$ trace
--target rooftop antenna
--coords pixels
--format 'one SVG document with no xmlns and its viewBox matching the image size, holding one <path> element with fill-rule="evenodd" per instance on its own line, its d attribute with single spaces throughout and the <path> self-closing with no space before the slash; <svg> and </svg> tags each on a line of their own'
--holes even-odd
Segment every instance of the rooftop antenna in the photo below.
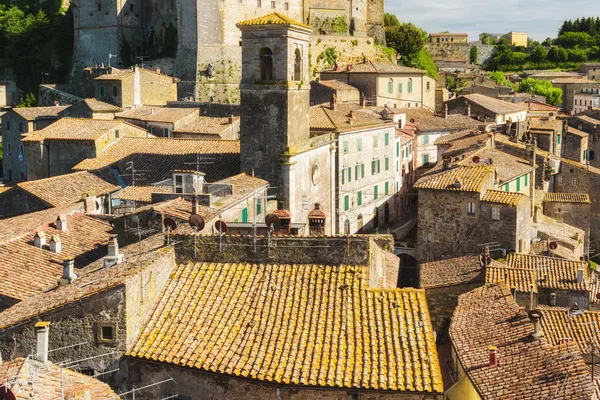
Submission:
<svg viewBox="0 0 600 400">
<path fill-rule="evenodd" d="M 215 228 L 218 230 L 219 234 L 219 251 L 221 254 L 222 250 L 222 235 L 226 233 L 228 228 L 226 222 L 222 220 L 222 217 L 220 213 L 219 215 L 219 220 L 215 222 Z"/>
<path fill-rule="evenodd" d="M 111 65 L 111 59 L 113 58 L 117 58 L 117 55 L 115 54 L 109 53 L 108 58 L 108 67 L 112 66 Z"/>
<path fill-rule="evenodd" d="M 200 165 L 205 164 L 214 164 L 215 157 L 213 156 L 205 156 L 198 153 L 196 155 L 196 161 L 194 162 L 186 162 L 183 164 L 190 165 L 194 165 L 196 169 L 196 172 L 200 172 Z M 207 161 L 202 161 L 205 160 Z"/>
<path fill-rule="evenodd" d="M 197 233 L 203 229 L 204 229 L 205 223 L 204 219 L 199 215 L 197 214 L 193 214 L 189 217 L 188 221 L 190 226 L 194 229 L 194 259 L 198 258 L 197 257 Z M 192 201 L 197 201 L 195 196 Z"/>
<path fill-rule="evenodd" d="M 146 57 L 146 59 L 150 57 L 148 56 L 137 56 L 136 58 L 140 59 L 141 68 L 144 68 L 144 60 Z"/>
</svg>

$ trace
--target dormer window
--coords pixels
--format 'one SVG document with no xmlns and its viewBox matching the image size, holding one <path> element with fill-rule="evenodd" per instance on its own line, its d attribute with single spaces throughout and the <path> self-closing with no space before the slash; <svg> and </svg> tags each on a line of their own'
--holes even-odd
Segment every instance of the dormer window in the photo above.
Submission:
<svg viewBox="0 0 600 400">
<path fill-rule="evenodd" d="M 176 193 L 186 194 L 201 193 L 203 192 L 204 178 L 204 173 L 196 171 L 180 170 L 176 170 L 172 172 L 173 180 L 173 192 Z"/>
</svg>

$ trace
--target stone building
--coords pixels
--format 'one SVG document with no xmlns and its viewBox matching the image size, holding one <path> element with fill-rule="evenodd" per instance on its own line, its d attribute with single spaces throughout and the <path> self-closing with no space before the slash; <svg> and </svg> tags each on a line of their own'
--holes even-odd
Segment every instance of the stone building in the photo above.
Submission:
<svg viewBox="0 0 600 400">
<path fill-rule="evenodd" d="M 563 147 L 563 157 L 574 161 L 578 163 L 586 163 L 590 158 L 595 159 L 595 151 L 591 150 L 592 153 L 590 155 L 590 134 L 573 127 L 568 126 L 564 133 L 565 143 Z"/>
<path fill-rule="evenodd" d="M 562 106 L 569 112 L 575 109 L 575 96 L 584 90 L 590 88 L 598 88 L 598 82 L 589 80 L 581 76 L 576 77 L 557 78 L 551 80 L 553 86 L 562 90 L 563 91 Z"/>
<path fill-rule="evenodd" d="M 544 214 L 557 220 L 578 228 L 585 232 L 585 238 L 584 245 L 587 249 L 589 245 L 590 225 L 590 215 L 591 203 L 589 194 L 585 193 L 554 193 L 550 192 L 545 194 L 543 201 L 543 210 Z"/>
<path fill-rule="evenodd" d="M 0 193 L 0 218 L 5 218 L 51 208 L 68 206 L 80 203 L 86 206 L 86 211 L 90 213 L 110 213 L 110 194 L 120 190 L 120 186 L 113 183 L 111 179 L 85 171 L 81 171 L 43 179 L 21 182 Z"/>
<path fill-rule="evenodd" d="M 167 75 L 161 74 L 160 70 L 156 71 L 134 66 L 132 69 L 120 70 L 112 67 L 108 69 L 107 73 L 102 73 L 94 79 L 94 98 L 114 105 L 123 109 L 139 107 L 143 105 L 156 106 L 162 106 L 166 105 L 168 101 L 173 101 L 177 100 L 177 79 Z"/>
<path fill-rule="evenodd" d="M 543 119 L 529 120 L 525 123 L 526 129 L 526 139 L 535 139 L 537 147 L 557 157 L 561 157 L 563 153 L 563 143 L 565 135 L 564 132 L 566 129 L 566 123 L 562 120 L 549 119 L 541 118 Z M 524 124 L 518 124 L 518 129 Z"/>
<path fill-rule="evenodd" d="M 589 80 L 600 80 L 600 63 L 596 62 L 591 62 L 587 63 L 581 63 L 579 72 L 585 74 Z"/>
<path fill-rule="evenodd" d="M 489 122 L 497 124 L 502 124 L 510 120 L 511 122 L 525 121 L 527 117 L 527 107 L 479 94 L 472 94 L 468 95 L 460 96 L 445 103 L 450 114 L 463 114 L 477 119 L 484 122 Z"/>
<path fill-rule="evenodd" d="M 140 127 L 146 130 L 155 136 L 168 138 L 173 137 L 173 132 L 186 125 L 199 119 L 199 109 L 195 108 L 175 108 L 147 106 L 142 106 L 136 108 L 124 111 L 115 115 L 115 118 L 119 119 Z"/>
<path fill-rule="evenodd" d="M 600 108 L 600 83 L 595 87 L 590 87 L 582 88 L 580 92 L 574 94 L 574 106 L 573 110 L 576 114 L 590 109 L 596 108 Z"/>
<path fill-rule="evenodd" d="M 114 119 L 116 113 L 122 112 L 121 108 L 114 105 L 99 101 L 93 98 L 86 98 L 71 105 L 60 113 L 60 117 L 83 118 L 87 119 L 108 120 Z"/>
<path fill-rule="evenodd" d="M 507 251 L 529 251 L 531 220 L 531 203 L 529 197 L 521 193 L 503 191 L 496 183 L 497 177 L 493 167 L 488 165 L 478 166 L 457 165 L 446 167 L 423 177 L 414 185 L 418 190 L 418 213 L 417 258 L 418 262 L 427 262 L 469 254 L 478 253 L 483 244 L 493 242 L 498 243 L 499 247 Z"/>
<path fill-rule="evenodd" d="M 435 97 L 436 83 L 434 79 L 427 76 L 425 71 L 403 66 L 399 66 L 388 62 L 365 61 L 365 63 L 349 65 L 344 69 L 324 71 L 320 73 L 321 81 L 338 80 L 357 88 L 370 104 L 375 106 L 395 108 L 425 108 L 431 111 L 435 111 Z"/>
<path fill-rule="evenodd" d="M 447 32 L 449 33 L 433 33 L 429 35 L 429 38 L 432 43 L 468 43 L 468 34 L 464 33 L 453 33 Z"/>
<path fill-rule="evenodd" d="M 487 285 L 460 296 L 450 327 L 450 334 L 452 350 L 452 372 L 455 384 L 445 391 L 445 398 L 452 400 L 485 400 L 498 398 L 501 389 L 503 398 L 538 398 L 543 392 L 551 396 L 557 393 L 569 393 L 562 397 L 569 398 L 592 399 L 594 395 L 594 385 L 582 356 L 574 343 L 552 341 L 545 337 L 540 328 L 540 320 L 531 321 L 514 300 L 508 287 L 503 283 Z M 499 382 L 509 382 L 500 389 Z M 542 322 L 547 318 L 542 316 Z"/>
<path fill-rule="evenodd" d="M 25 148 L 25 153 L 30 161 L 27 165 L 27 179 L 34 180 L 55 176 L 71 172 L 72 168 L 80 162 L 88 158 L 94 158 L 123 138 L 130 137 L 147 137 L 151 136 L 146 130 L 120 120 L 102 120 L 67 118 L 63 118 L 54 124 L 43 129 L 35 131 L 25 136 L 21 141 Z"/>
<path fill-rule="evenodd" d="M 53 123 L 60 118 L 60 113 L 68 107 L 62 106 L 54 106 L 51 107 L 14 108 L 6 112 L 2 117 L 2 121 L 1 125 L 2 133 L 3 152 L 2 156 L 4 181 L 9 182 L 17 182 L 27 179 L 27 161 L 25 147 L 21 142 L 22 135 L 31 132 L 42 129 Z"/>
<path fill-rule="evenodd" d="M 358 104 L 360 101 L 360 92 L 357 88 L 339 80 L 331 79 L 333 80 L 321 80 L 311 81 L 311 88 L 310 97 L 311 105 L 329 104 L 335 96 L 336 102 L 338 103 L 353 103 Z"/>
</svg>

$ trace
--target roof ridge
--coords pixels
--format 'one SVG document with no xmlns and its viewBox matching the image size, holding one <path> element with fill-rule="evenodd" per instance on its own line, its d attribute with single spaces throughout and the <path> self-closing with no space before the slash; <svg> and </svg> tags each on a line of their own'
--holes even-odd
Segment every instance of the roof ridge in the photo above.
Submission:
<svg viewBox="0 0 600 400">
<path fill-rule="evenodd" d="M 15 185 L 21 188 L 25 189 L 24 185 L 29 186 L 41 182 L 45 182 L 55 180 L 63 179 L 69 176 L 71 176 L 75 174 L 80 174 L 84 172 L 90 172 L 83 170 L 81 171 L 77 171 L 66 174 L 58 175 L 50 177 L 34 180 L 20 182 Z"/>
</svg>

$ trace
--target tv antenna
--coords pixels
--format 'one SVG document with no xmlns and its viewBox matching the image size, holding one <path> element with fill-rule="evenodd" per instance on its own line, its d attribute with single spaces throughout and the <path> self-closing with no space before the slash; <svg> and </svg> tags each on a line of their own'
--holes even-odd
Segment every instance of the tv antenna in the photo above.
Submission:
<svg viewBox="0 0 600 400">
<path fill-rule="evenodd" d="M 188 165 L 192 165 L 195 166 L 196 172 L 200 172 L 200 165 L 209 164 L 214 164 L 215 157 L 213 156 L 205 156 L 197 153 L 196 156 L 196 161 L 194 162 L 185 162 L 184 164 Z"/>
<path fill-rule="evenodd" d="M 204 220 L 200 215 L 196 214 L 192 214 L 189 218 L 188 222 L 190 226 L 194 229 L 194 259 L 196 259 L 197 253 L 197 233 L 203 229 L 204 229 L 205 225 L 205 221 Z M 195 196 L 194 199 L 195 201 Z"/>
<path fill-rule="evenodd" d="M 112 66 L 111 65 L 111 59 L 113 58 L 117 58 L 117 55 L 115 54 L 109 53 L 108 58 L 108 67 Z"/>
<path fill-rule="evenodd" d="M 135 58 L 140 59 L 141 68 L 144 68 L 144 59 L 146 59 L 150 57 L 148 56 L 138 56 Z"/>
</svg>

